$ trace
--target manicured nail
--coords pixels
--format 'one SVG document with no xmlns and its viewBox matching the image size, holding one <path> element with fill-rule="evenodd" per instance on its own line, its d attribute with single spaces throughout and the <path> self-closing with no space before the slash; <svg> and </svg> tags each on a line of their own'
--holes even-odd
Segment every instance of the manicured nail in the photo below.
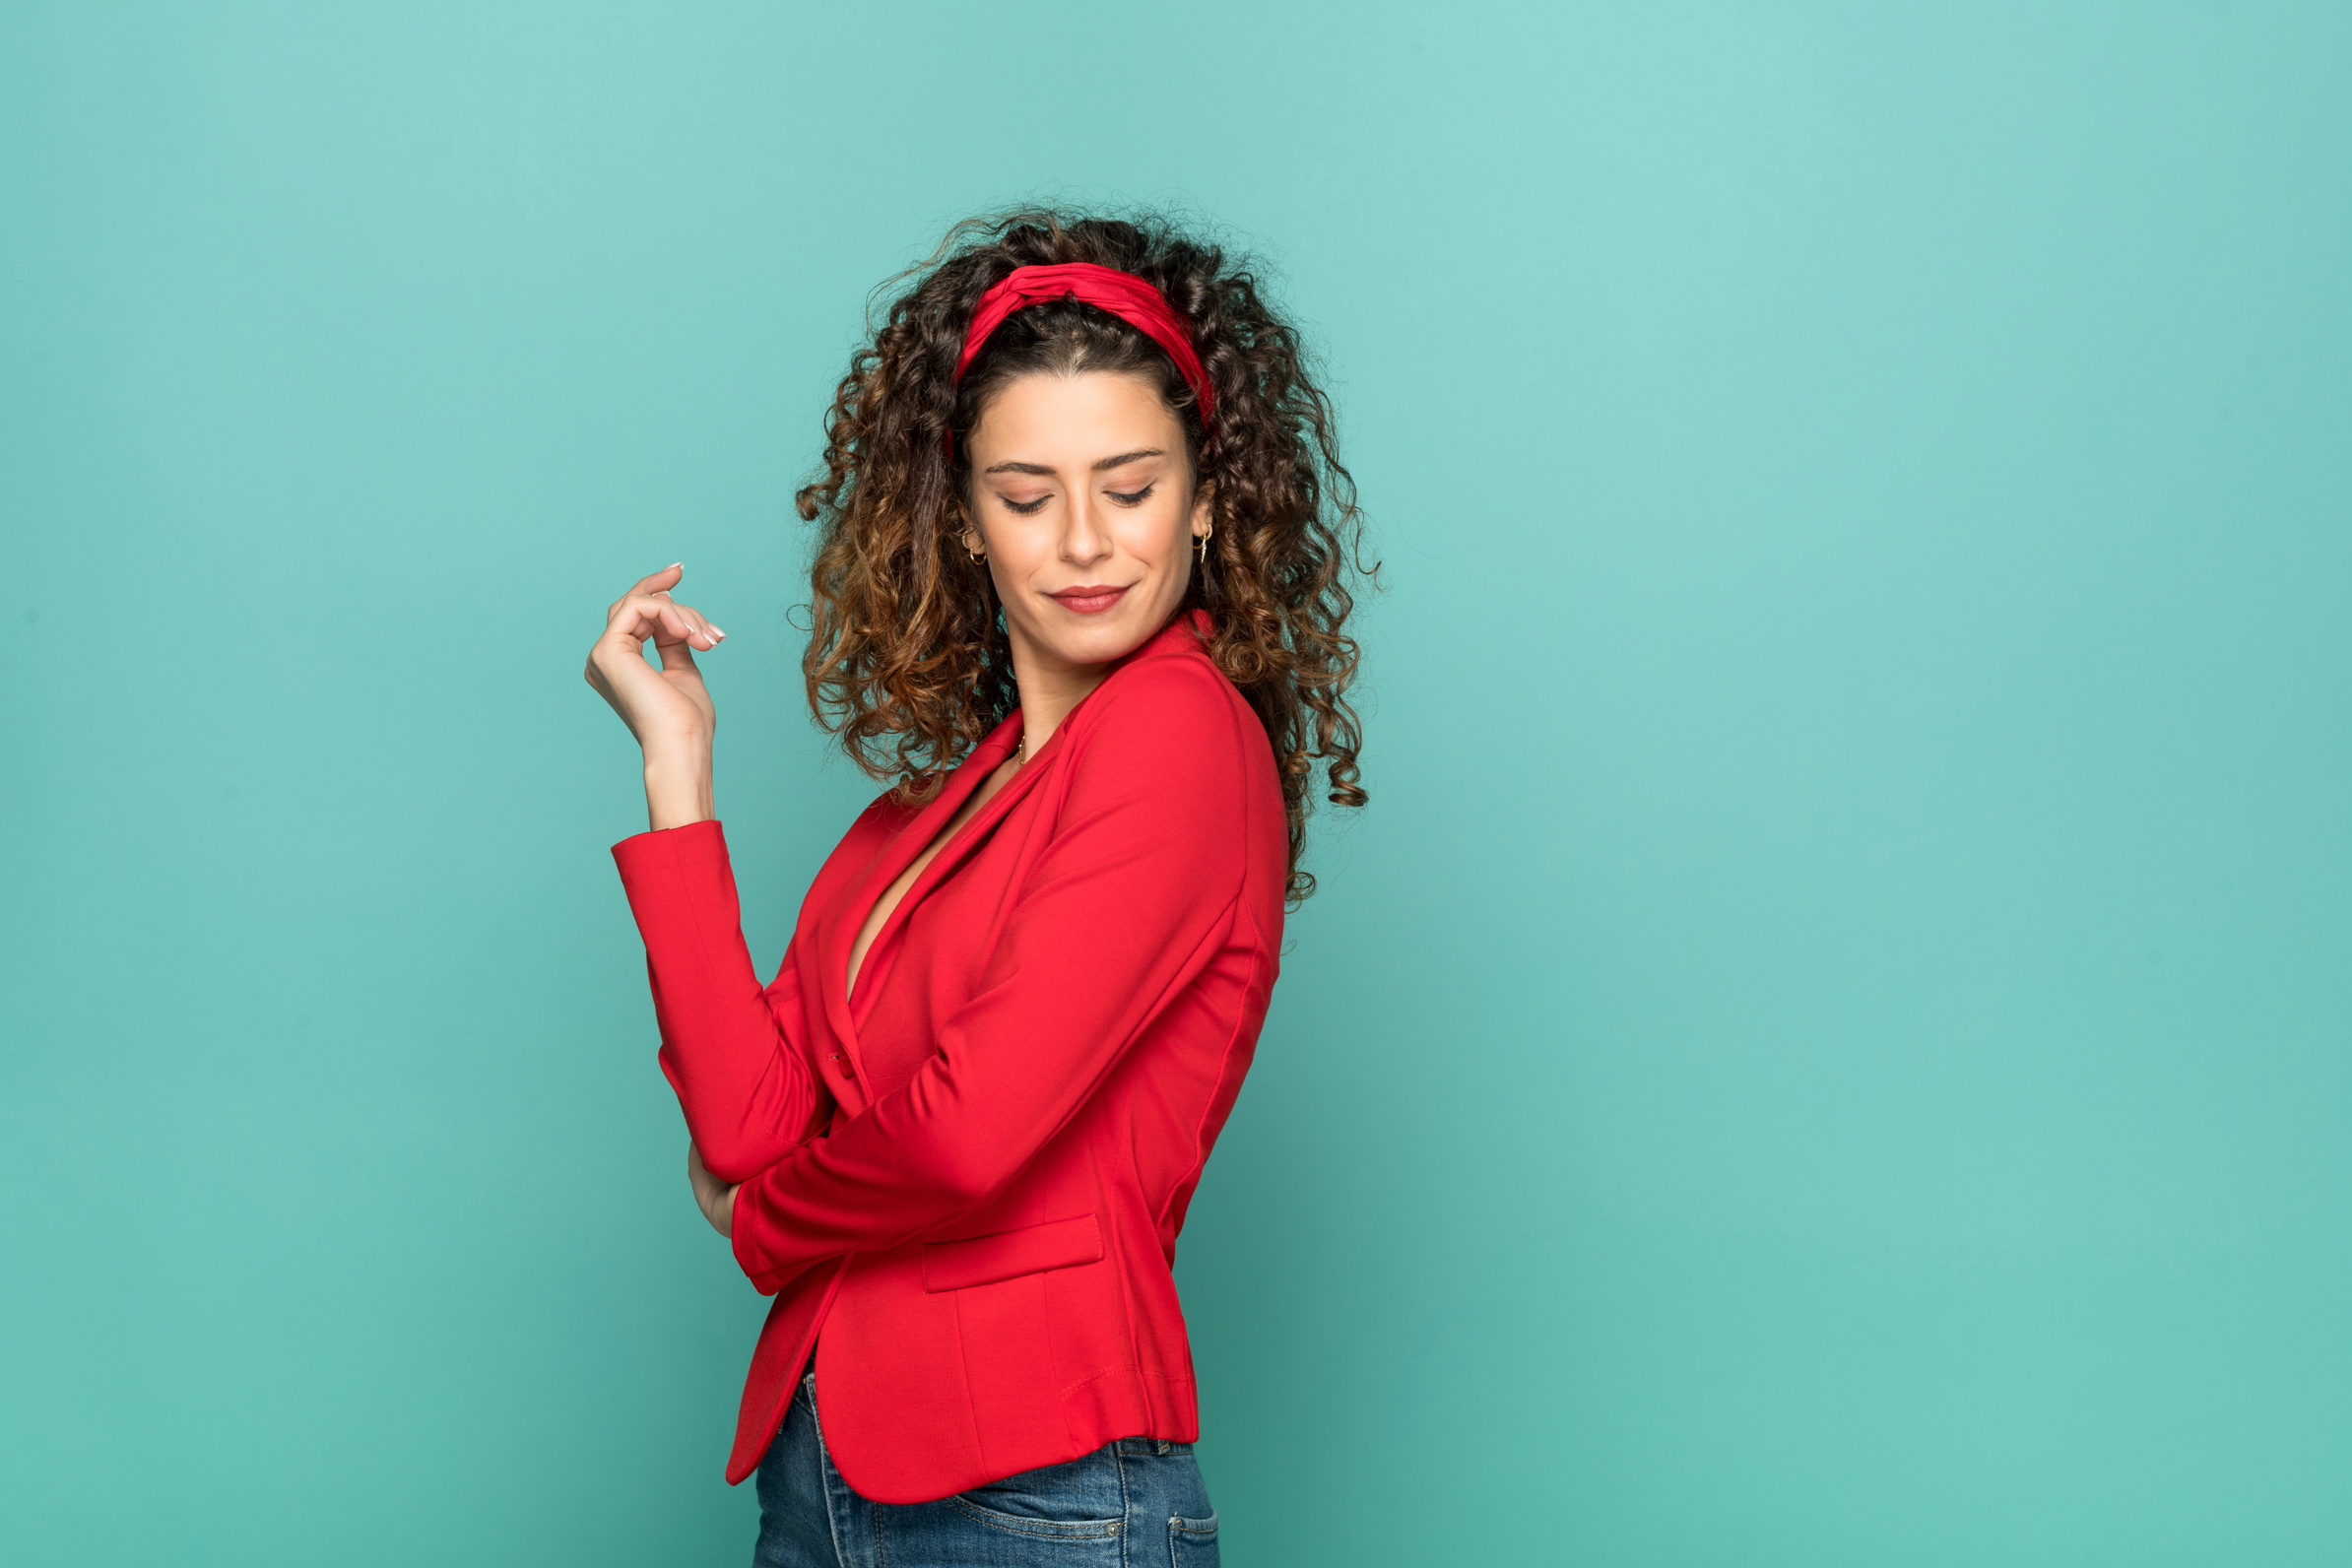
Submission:
<svg viewBox="0 0 2352 1568">
<path fill-rule="evenodd" d="M 720 628 L 714 625 L 709 628 L 713 635 L 717 638 L 723 639 L 727 634 Z"/>
<path fill-rule="evenodd" d="M 674 562 L 669 566 L 664 568 L 665 571 L 670 570 L 683 570 L 683 561 Z"/>
</svg>

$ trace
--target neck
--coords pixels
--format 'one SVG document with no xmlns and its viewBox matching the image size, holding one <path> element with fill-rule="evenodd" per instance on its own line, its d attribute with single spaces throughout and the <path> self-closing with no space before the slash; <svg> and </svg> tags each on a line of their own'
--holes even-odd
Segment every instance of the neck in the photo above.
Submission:
<svg viewBox="0 0 2352 1568">
<path fill-rule="evenodd" d="M 1023 757 L 1034 757 L 1070 712 L 1111 673 L 1112 664 L 1077 665 L 1058 660 L 1032 647 L 1016 634 L 1011 638 L 1013 673 L 1020 701 Z"/>
</svg>

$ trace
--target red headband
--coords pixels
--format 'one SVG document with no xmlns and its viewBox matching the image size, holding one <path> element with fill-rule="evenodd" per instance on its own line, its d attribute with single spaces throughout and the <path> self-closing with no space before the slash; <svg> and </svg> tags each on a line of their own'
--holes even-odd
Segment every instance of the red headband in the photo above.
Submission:
<svg viewBox="0 0 2352 1568">
<path fill-rule="evenodd" d="M 1149 336 L 1166 351 L 1194 391 L 1205 425 L 1213 410 L 1213 393 L 1191 340 L 1188 323 L 1174 311 L 1159 289 L 1140 277 L 1095 263 L 1021 266 L 983 294 L 972 318 L 954 375 L 957 384 L 990 336 L 1011 314 L 1031 305 L 1069 297 L 1095 306 L 1123 319 Z"/>
</svg>

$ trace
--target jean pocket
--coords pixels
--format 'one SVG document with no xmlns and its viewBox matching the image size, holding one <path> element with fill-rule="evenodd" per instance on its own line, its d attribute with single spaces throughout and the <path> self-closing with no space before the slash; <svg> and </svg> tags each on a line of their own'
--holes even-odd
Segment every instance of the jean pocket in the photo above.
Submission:
<svg viewBox="0 0 2352 1568">
<path fill-rule="evenodd" d="M 1059 1520 L 1006 1512 L 975 1502 L 971 1493 L 954 1495 L 947 1500 L 954 1510 L 966 1520 L 1006 1534 L 1047 1540 L 1115 1539 L 1123 1529 L 1121 1518 Z"/>
<path fill-rule="evenodd" d="M 1190 1519 L 1173 1515 L 1168 1521 L 1169 1557 L 1171 1568 L 1217 1568 L 1219 1561 L 1217 1517 L 1212 1513 L 1205 1519 Z"/>
<path fill-rule="evenodd" d="M 1125 1529 L 1120 1478 L 1114 1462 L 1097 1453 L 1073 1462 L 1031 1470 L 955 1495 L 946 1501 L 966 1520 L 996 1532 L 1042 1540 L 1115 1540 Z"/>
</svg>

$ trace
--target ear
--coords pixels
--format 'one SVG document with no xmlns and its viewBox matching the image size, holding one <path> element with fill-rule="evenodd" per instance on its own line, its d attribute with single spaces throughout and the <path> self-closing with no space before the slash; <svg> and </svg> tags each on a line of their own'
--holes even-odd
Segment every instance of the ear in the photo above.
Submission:
<svg viewBox="0 0 2352 1568">
<path fill-rule="evenodd" d="M 1213 529 L 1213 480 L 1204 480 L 1197 485 L 1193 501 L 1190 520 L 1190 531 L 1193 538 L 1198 539 L 1208 537 Z"/>
</svg>

